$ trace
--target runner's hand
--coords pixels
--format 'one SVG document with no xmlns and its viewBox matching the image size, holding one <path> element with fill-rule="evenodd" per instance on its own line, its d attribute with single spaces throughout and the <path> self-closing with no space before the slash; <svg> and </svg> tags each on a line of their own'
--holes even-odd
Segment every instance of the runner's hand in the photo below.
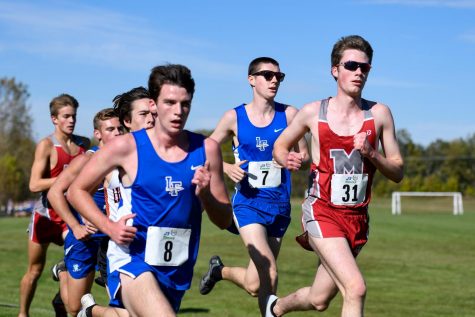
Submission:
<svg viewBox="0 0 475 317">
<path fill-rule="evenodd" d="M 224 171 L 229 178 L 236 183 L 238 183 L 243 179 L 246 174 L 246 172 L 240 166 L 247 162 L 247 160 L 243 160 L 234 164 L 225 164 L 224 167 Z"/>
<path fill-rule="evenodd" d="M 120 218 L 117 222 L 113 222 L 110 224 L 109 235 L 111 239 L 115 242 L 120 245 L 126 245 L 131 243 L 135 237 L 138 228 L 131 226 L 127 225 L 127 220 L 134 218 L 137 214 L 129 214 Z"/>
<path fill-rule="evenodd" d="M 285 167 L 290 171 L 295 171 L 299 170 L 305 158 L 305 155 L 301 153 L 293 152 L 289 152 L 288 157 L 287 155 L 287 160 L 285 163 Z"/>
<path fill-rule="evenodd" d="M 194 178 L 193 176 L 192 183 L 196 185 L 195 194 L 198 196 L 209 193 L 210 189 L 209 187 L 210 185 L 211 174 L 209 171 L 209 166 L 210 164 L 208 160 L 207 160 L 203 166 L 198 167 L 195 171 Z"/>
<path fill-rule="evenodd" d="M 370 157 L 372 153 L 374 150 L 367 138 L 367 136 L 366 132 L 360 132 L 354 136 L 354 147 L 355 149 L 360 151 L 361 155 L 365 157 Z"/>
<path fill-rule="evenodd" d="M 89 239 L 90 235 L 90 234 L 87 230 L 85 225 L 82 225 L 78 223 L 79 224 L 71 228 L 73 234 L 76 239 L 80 241 L 85 241 Z"/>
</svg>

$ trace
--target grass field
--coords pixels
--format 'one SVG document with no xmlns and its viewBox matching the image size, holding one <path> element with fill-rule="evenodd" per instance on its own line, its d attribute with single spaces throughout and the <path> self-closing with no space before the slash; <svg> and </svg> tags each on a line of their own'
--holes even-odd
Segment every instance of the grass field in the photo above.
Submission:
<svg viewBox="0 0 475 317">
<path fill-rule="evenodd" d="M 368 290 L 366 305 L 366 316 L 373 317 L 428 316 L 461 317 L 475 316 L 475 200 L 464 199 L 465 214 L 461 216 L 452 216 L 450 199 L 403 199 L 402 216 L 391 216 L 389 200 L 377 199 L 372 202 L 370 239 L 360 255 L 358 261 L 366 279 Z M 195 269 L 195 278 L 191 289 L 185 296 L 179 314 L 183 316 L 258 316 L 257 301 L 230 283 L 219 282 L 211 294 L 203 296 L 198 293 L 198 278 L 206 271 L 209 257 L 218 253 L 227 265 L 247 265 L 247 256 L 239 237 L 213 227 L 205 216 L 200 253 Z M 16 316 L 18 309 L 18 286 L 27 264 L 25 229 L 28 223 L 27 218 L 0 218 L 0 316 Z M 300 230 L 299 218 L 300 212 L 299 203 L 294 203 L 293 220 L 285 239 L 279 259 L 279 284 L 278 295 L 284 295 L 312 282 L 317 262 L 316 256 L 298 246 L 293 238 Z M 50 302 L 58 286 L 50 277 L 49 271 L 45 272 L 40 280 L 31 311 L 33 317 L 54 316 Z M 62 256 L 62 249 L 51 245 L 48 256 L 47 269 Z M 338 295 L 331 306 L 322 316 L 339 316 L 341 299 Z M 106 293 L 100 288 L 93 288 L 98 303 L 106 303 Z M 314 312 L 298 312 L 288 316 L 308 316 L 318 314 Z"/>
</svg>

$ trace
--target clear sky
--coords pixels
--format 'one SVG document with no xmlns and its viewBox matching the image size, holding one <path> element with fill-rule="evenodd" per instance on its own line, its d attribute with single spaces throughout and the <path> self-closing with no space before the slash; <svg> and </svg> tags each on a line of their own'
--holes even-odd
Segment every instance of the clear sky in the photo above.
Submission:
<svg viewBox="0 0 475 317">
<path fill-rule="evenodd" d="M 187 125 L 188 129 L 213 129 L 223 113 L 234 106 L 251 100 L 251 90 L 247 83 L 247 68 L 250 61 L 257 56 L 272 56 L 280 62 L 281 70 L 287 75 L 275 100 L 301 108 L 306 103 L 336 94 L 336 85 L 330 74 L 330 53 L 334 42 L 344 35 L 358 34 L 370 41 L 374 50 L 373 66 L 363 96 L 390 105 L 398 129 L 407 129 L 415 143 L 426 145 L 437 139 L 450 140 L 475 134 L 475 102 L 472 94 L 475 90 L 475 0 L 425 0 L 295 1 L 266 0 L 214 1 L 203 0 L 173 1 L 125 1 L 113 0 L 91 1 L 17 1 L 0 0 L 0 77 L 13 77 L 26 84 L 31 95 L 28 100 L 34 119 L 33 131 L 37 140 L 53 131 L 48 111 L 49 100 L 63 92 L 74 95 L 80 103 L 76 133 L 92 137 L 92 118 L 98 110 L 111 106 L 113 96 L 137 86 L 146 86 L 149 73 L 153 66 L 167 62 L 185 64 L 191 69 L 196 82 L 196 90 L 191 114 Z"/>
</svg>

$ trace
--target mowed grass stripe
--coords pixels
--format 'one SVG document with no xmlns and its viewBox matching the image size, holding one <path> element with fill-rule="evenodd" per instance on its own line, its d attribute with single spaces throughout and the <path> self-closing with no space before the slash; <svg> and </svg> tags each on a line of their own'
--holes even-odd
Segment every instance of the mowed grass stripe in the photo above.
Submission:
<svg viewBox="0 0 475 317">
<path fill-rule="evenodd" d="M 475 200 L 464 199 L 465 214 L 461 216 L 452 216 L 451 201 L 412 200 L 403 202 L 403 212 L 401 216 L 391 216 L 389 199 L 375 199 L 370 210 L 371 218 L 370 240 L 358 258 L 358 262 L 365 276 L 368 289 L 366 304 L 366 316 L 374 317 L 427 316 L 475 316 Z M 195 275 L 192 287 L 183 300 L 180 315 L 187 316 L 258 316 L 257 300 L 228 282 L 220 282 L 208 296 L 201 296 L 198 290 L 198 280 L 207 269 L 209 256 L 219 254 L 226 265 L 246 266 L 248 262 L 248 257 L 239 237 L 225 231 L 218 231 L 204 215 L 200 253 L 195 269 Z M 27 264 L 27 237 L 25 231 L 29 220 L 25 218 L 0 218 L 0 304 L 0 316 L 17 316 L 18 306 L 19 283 Z M 294 238 L 300 231 L 300 199 L 293 204 L 292 222 L 283 244 L 279 259 L 279 286 L 278 295 L 283 295 L 312 283 L 317 263 L 316 256 L 298 246 Z M 45 270 L 38 284 L 37 292 L 32 305 L 31 316 L 53 316 L 51 301 L 59 285 L 51 280 L 49 267 L 62 256 L 62 248 L 51 245 Z M 329 309 L 320 316 L 339 316 L 342 300 L 338 294 Z M 103 304 L 107 302 L 105 290 L 95 286 L 93 292 L 98 302 Z M 298 312 L 288 316 L 307 316 L 317 314 L 310 312 Z M 424 213 L 424 203 L 428 206 Z"/>
</svg>

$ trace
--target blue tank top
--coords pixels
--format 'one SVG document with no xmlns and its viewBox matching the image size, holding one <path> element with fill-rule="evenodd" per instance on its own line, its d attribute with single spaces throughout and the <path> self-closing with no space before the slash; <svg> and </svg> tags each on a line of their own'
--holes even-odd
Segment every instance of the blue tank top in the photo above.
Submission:
<svg viewBox="0 0 475 317">
<path fill-rule="evenodd" d="M 206 158 L 204 146 L 204 139 L 202 135 L 186 131 L 189 143 L 188 154 L 182 161 L 170 163 L 163 160 L 158 156 L 145 130 L 141 130 L 132 133 L 136 143 L 138 160 L 137 173 L 133 184 L 129 187 L 131 191 L 131 211 L 137 215 L 133 220 L 133 226 L 137 227 L 137 234 L 130 246 L 130 255 L 145 260 L 145 250 L 147 235 L 147 231 L 150 226 L 185 229 L 191 229 L 188 248 L 188 259 L 182 264 L 178 266 L 155 266 L 164 277 L 159 280 L 169 287 L 180 290 L 184 290 L 189 288 L 192 280 L 193 270 L 197 257 L 200 238 L 202 209 L 201 204 L 195 193 L 196 186 L 191 183 L 196 167 L 204 165 Z"/>
<path fill-rule="evenodd" d="M 101 183 L 99 188 L 96 191 L 93 196 L 93 199 L 96 204 L 101 211 L 105 214 L 106 214 L 106 207 L 104 191 L 103 184 Z M 89 152 L 94 153 L 100 149 L 98 146 L 93 146 L 86 152 Z"/>
<path fill-rule="evenodd" d="M 105 214 L 106 214 L 106 210 L 105 197 L 104 193 L 103 184 L 101 184 L 99 188 L 95 191 L 93 195 L 93 199 L 98 208 Z M 71 205 L 70 207 L 73 212 L 73 213 L 80 224 L 84 224 L 84 222 L 82 218 L 76 210 L 75 211 Z M 101 238 L 106 236 L 106 235 L 99 231 L 98 232 L 92 235 L 91 234 L 91 238 Z M 100 149 L 98 146 L 94 146 L 89 149 L 85 152 L 94 153 Z"/>
<path fill-rule="evenodd" d="M 277 138 L 287 126 L 287 121 L 285 111 L 287 106 L 279 103 L 275 103 L 275 114 L 271 123 L 265 127 L 257 127 L 252 124 L 245 109 L 245 103 L 235 108 L 237 119 L 237 132 L 238 146 L 233 146 L 233 150 L 237 161 L 248 160 L 240 167 L 248 173 L 250 166 L 251 162 L 270 162 L 273 160 L 272 153 L 274 144 Z M 233 204 L 244 203 L 249 199 L 259 199 L 264 201 L 279 202 L 289 202 L 290 197 L 291 185 L 290 172 L 286 169 L 282 168 L 280 171 L 280 179 L 281 183 L 276 187 L 257 188 L 256 186 L 251 186 L 249 178 L 255 174 L 249 173 L 243 179 L 237 186 L 233 199 Z M 260 186 L 265 184 L 268 175 L 264 174 L 259 177 Z"/>
</svg>

